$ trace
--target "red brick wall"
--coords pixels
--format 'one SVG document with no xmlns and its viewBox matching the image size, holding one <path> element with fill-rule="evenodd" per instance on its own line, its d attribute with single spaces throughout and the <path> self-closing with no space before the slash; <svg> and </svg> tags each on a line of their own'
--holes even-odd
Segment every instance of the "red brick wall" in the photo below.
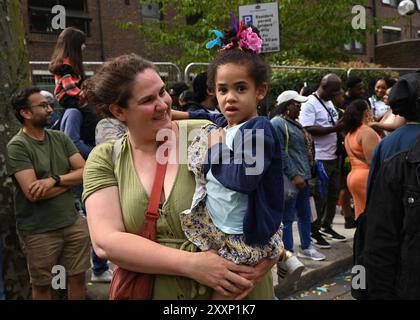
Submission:
<svg viewBox="0 0 420 320">
<path fill-rule="evenodd" d="M 397 27 L 401 27 L 401 40 L 413 38 L 417 38 L 417 31 L 420 30 L 420 12 L 418 11 L 410 16 L 399 16 L 397 9 L 386 5 L 382 5 L 380 0 L 376 0 L 377 6 L 377 17 L 380 17 L 384 19 L 389 18 L 397 18 L 396 22 L 385 23 L 385 25 Z M 383 44 L 383 36 L 381 28 L 378 33 L 378 44 Z M 411 35 L 409 34 L 411 30 Z"/>
<path fill-rule="evenodd" d="M 130 0 L 127 6 L 123 0 L 87 0 L 88 14 L 92 20 L 90 24 L 90 35 L 87 40 L 87 48 L 84 52 L 84 61 L 102 61 L 121 54 L 134 52 L 140 55 L 144 53 L 144 46 L 137 32 L 130 30 L 123 30 L 116 25 L 120 21 L 141 23 L 141 15 L 139 1 L 135 0 Z M 29 29 L 28 0 L 21 0 L 22 11 L 22 18 L 25 24 L 26 38 L 28 45 L 29 57 L 31 61 L 48 61 L 52 53 L 58 36 L 54 34 L 41 34 L 31 33 Z M 103 47 L 101 43 L 100 22 L 102 22 L 103 40 Z M 100 4 L 100 9 L 98 6 L 98 1 Z M 101 20 L 99 13 L 101 12 Z"/>
<path fill-rule="evenodd" d="M 377 46 L 375 51 L 376 57 L 376 63 L 391 67 L 420 68 L 420 61 L 419 57 L 420 47 L 420 39 L 415 39 L 413 40 L 409 40 L 394 42 Z"/>
<path fill-rule="evenodd" d="M 380 19 L 397 18 L 395 22 L 385 22 L 384 25 L 396 27 L 401 27 L 401 40 L 414 39 L 419 38 L 417 33 L 420 29 L 420 12 L 416 10 L 416 13 L 409 17 L 404 17 L 399 15 L 397 9 L 386 5 L 382 5 L 381 0 L 376 0 L 376 16 L 380 18 Z M 375 38 L 373 34 L 368 34 L 366 44 L 366 50 L 365 54 L 361 55 L 355 55 L 355 59 L 363 60 L 369 62 L 373 62 L 380 63 L 375 57 Z M 377 45 L 383 44 L 383 35 L 381 27 L 376 35 L 377 39 Z M 372 10 L 368 8 L 366 11 L 369 20 L 372 16 Z M 372 1 L 370 1 L 369 5 L 372 5 Z"/>
</svg>

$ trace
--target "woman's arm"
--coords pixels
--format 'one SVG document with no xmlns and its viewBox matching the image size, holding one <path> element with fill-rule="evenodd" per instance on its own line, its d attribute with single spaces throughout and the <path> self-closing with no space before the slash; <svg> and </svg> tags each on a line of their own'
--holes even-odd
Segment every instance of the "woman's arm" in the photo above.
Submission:
<svg viewBox="0 0 420 320">
<path fill-rule="evenodd" d="M 237 273 L 253 273 L 254 269 L 249 266 L 235 264 L 219 256 L 213 252 L 203 252 L 193 253 L 167 247 L 139 236 L 125 232 L 117 187 L 108 187 L 95 192 L 86 199 L 86 206 L 89 229 L 94 249 L 99 257 L 109 259 L 119 266 L 132 271 L 155 274 L 185 276 L 212 288 L 221 294 L 226 295 L 242 292 L 254 286 L 253 282 L 242 277 Z"/>
<path fill-rule="evenodd" d="M 373 128 L 379 128 L 387 131 L 391 131 L 391 132 L 397 129 L 402 126 L 406 123 L 406 119 L 403 117 L 397 115 L 392 123 L 387 123 L 375 122 L 369 123 L 369 126 Z"/>
</svg>

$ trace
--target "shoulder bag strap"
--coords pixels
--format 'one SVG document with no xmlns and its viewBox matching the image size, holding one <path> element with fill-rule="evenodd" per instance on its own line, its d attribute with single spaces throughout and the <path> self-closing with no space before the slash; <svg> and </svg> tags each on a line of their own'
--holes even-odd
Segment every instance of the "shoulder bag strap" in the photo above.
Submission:
<svg viewBox="0 0 420 320">
<path fill-rule="evenodd" d="M 322 100 L 321 100 L 314 92 L 313 97 L 314 95 L 321 104 L 327 112 L 329 115 L 331 119 L 333 126 L 335 126 L 335 124 L 336 124 L 332 115 L 328 108 L 327 108 Z"/>
<path fill-rule="evenodd" d="M 353 156 L 354 156 L 359 160 L 367 165 L 368 165 L 368 164 L 367 160 L 361 157 L 355 153 L 351 147 L 349 142 L 348 139 L 348 135 L 346 135 L 345 139 L 345 143 L 348 147 Z"/>
<path fill-rule="evenodd" d="M 156 224 L 160 213 L 159 210 L 159 204 L 161 196 L 163 189 L 164 180 L 166 173 L 167 165 L 167 161 L 163 164 L 157 163 L 156 172 L 151 194 L 149 201 L 148 207 L 145 213 L 146 220 L 141 230 L 140 235 L 148 239 L 155 241 L 156 239 Z"/>
<path fill-rule="evenodd" d="M 285 126 L 286 140 L 285 152 L 288 153 L 289 141 L 289 130 L 285 119 L 284 126 Z"/>
<path fill-rule="evenodd" d="M 142 236 L 151 240 L 155 241 L 156 237 L 156 223 L 159 216 L 159 204 L 163 188 L 164 180 L 166 173 L 167 166 L 167 162 L 161 165 L 158 161 L 157 165 L 156 172 L 151 194 L 149 201 L 148 207 L 145 213 L 146 220 L 139 233 Z M 122 144 L 124 137 L 115 141 L 113 148 L 112 161 L 114 165 L 119 154 L 121 150 Z"/>
</svg>

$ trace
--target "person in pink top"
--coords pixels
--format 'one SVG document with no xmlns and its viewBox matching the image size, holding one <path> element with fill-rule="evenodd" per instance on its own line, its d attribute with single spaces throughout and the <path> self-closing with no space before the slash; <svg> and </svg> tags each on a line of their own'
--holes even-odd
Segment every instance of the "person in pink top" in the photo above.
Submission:
<svg viewBox="0 0 420 320">
<path fill-rule="evenodd" d="M 348 188 L 353 197 L 355 210 L 355 216 L 356 220 L 365 209 L 366 203 L 366 189 L 371 159 L 374 150 L 381 139 L 379 135 L 374 130 L 368 126 L 369 121 L 373 118 L 367 102 L 361 98 L 352 102 L 347 108 L 343 118 L 344 130 L 346 134 L 345 141 L 345 147 L 351 163 L 351 170 L 347 178 L 347 182 Z"/>
</svg>

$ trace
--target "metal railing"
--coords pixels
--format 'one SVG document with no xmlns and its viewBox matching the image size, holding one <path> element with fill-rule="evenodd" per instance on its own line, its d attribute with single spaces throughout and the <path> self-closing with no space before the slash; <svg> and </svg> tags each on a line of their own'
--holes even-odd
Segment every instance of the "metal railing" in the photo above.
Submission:
<svg viewBox="0 0 420 320">
<path fill-rule="evenodd" d="M 32 78 L 32 83 L 42 89 L 52 92 L 54 91 L 55 84 L 54 77 L 48 70 L 49 61 L 30 61 L 31 72 Z M 182 75 L 181 70 L 176 64 L 169 62 L 154 62 L 154 64 L 157 68 L 164 82 L 168 84 L 179 81 L 182 81 Z M 92 76 L 96 71 L 104 62 L 92 61 L 84 61 L 85 72 L 88 77 Z"/>
<path fill-rule="evenodd" d="M 400 74 L 405 71 L 410 72 L 410 71 L 414 72 L 418 70 L 420 70 L 420 68 L 394 68 L 391 67 L 387 68 L 351 68 L 347 70 L 347 77 L 350 77 L 351 73 L 355 71 L 388 71 L 386 72 L 394 71 L 398 72 Z"/>
<path fill-rule="evenodd" d="M 187 65 L 183 73 L 182 72 L 178 65 L 170 62 L 154 62 L 158 70 L 161 77 L 168 86 L 175 82 L 183 81 L 190 84 L 197 74 L 206 70 L 209 63 L 198 62 L 194 62 Z M 317 71 L 321 70 L 330 71 L 339 71 L 344 73 L 348 77 L 350 77 L 352 73 L 359 71 L 370 71 L 374 72 L 379 71 L 390 72 L 394 71 L 400 74 L 419 70 L 420 68 L 348 68 L 332 67 L 298 66 L 276 65 L 272 65 L 272 70 L 312 70 Z M 30 64 L 32 71 L 32 79 L 33 83 L 41 88 L 53 92 L 55 84 L 53 75 L 48 70 L 49 61 L 31 61 Z M 103 64 L 103 62 L 93 61 L 84 62 L 86 75 L 89 76 L 93 75 L 98 68 Z"/>
<path fill-rule="evenodd" d="M 210 64 L 208 63 L 194 62 L 189 64 L 185 67 L 184 74 L 184 82 L 187 83 L 191 82 L 193 79 L 192 75 L 196 75 L 198 73 L 191 73 L 191 69 L 198 67 L 200 67 L 200 72 L 202 72 L 204 71 L 202 67 L 206 67 Z"/>
</svg>

